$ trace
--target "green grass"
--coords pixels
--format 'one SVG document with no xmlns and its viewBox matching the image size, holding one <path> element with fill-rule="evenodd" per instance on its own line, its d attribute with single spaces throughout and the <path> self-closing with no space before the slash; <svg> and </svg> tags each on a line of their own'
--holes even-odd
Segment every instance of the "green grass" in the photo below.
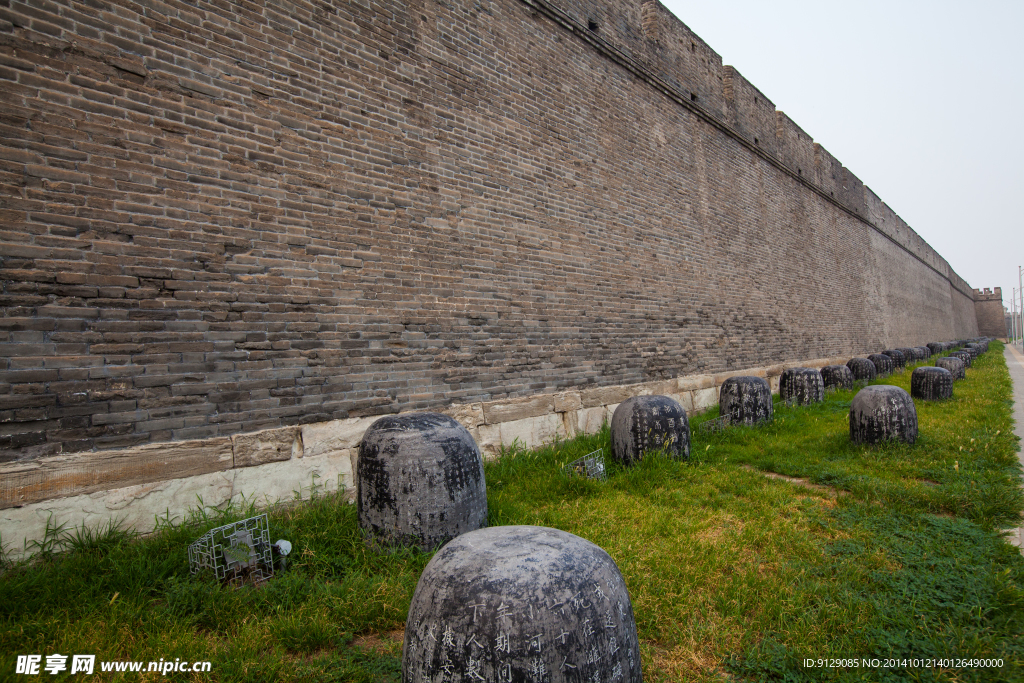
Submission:
<svg viewBox="0 0 1024 683">
<path fill-rule="evenodd" d="M 1011 386 L 999 344 L 995 341 L 945 402 L 916 401 L 921 435 L 916 445 L 854 446 L 848 439 L 848 411 L 853 392 L 837 392 L 813 408 L 777 405 L 773 424 L 703 436 L 696 427 L 717 412 L 692 416 L 693 454 L 688 463 L 653 455 L 629 470 L 610 463 L 606 482 L 565 478 L 560 466 L 595 449 L 610 453 L 608 430 L 532 451 L 513 449 L 486 466 L 490 525 L 537 524 L 568 530 L 604 547 L 619 564 L 634 602 L 646 681 L 787 680 L 1024 681 L 1024 558 L 1000 537 L 999 529 L 1019 524 L 1023 505 L 1011 415 Z M 208 528 L 250 514 L 245 509 L 194 519 L 141 540 L 116 529 L 78 536 L 62 554 L 56 529 L 35 562 L 9 568 L 0 579 L 0 679 L 30 680 L 13 675 L 15 654 L 92 653 L 100 660 L 211 660 L 212 675 L 169 674 L 177 680 L 268 681 L 399 681 L 403 622 L 415 584 L 430 555 L 413 551 L 379 556 L 361 541 L 354 507 L 329 494 L 307 504 L 270 513 L 272 536 L 293 541 L 290 569 L 261 587 L 229 587 L 194 579 L 188 573 L 186 545 Z M 943 668 L 803 668 L 804 658 L 1003 658 L 1001 669 Z M 909 390 L 910 371 L 882 380 Z M 125 674 L 109 680 L 154 680 L 160 676 Z M 762 472 L 778 473 L 807 483 L 768 478 Z"/>
</svg>

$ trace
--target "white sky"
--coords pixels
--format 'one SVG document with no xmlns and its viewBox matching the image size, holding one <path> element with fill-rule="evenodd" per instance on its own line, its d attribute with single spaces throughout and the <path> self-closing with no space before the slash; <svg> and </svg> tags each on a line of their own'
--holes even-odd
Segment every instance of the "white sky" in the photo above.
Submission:
<svg viewBox="0 0 1024 683">
<path fill-rule="evenodd" d="M 1009 306 L 1012 289 L 1018 287 L 1018 268 L 1024 261 L 1024 1 L 862 0 L 855 3 L 795 0 L 662 0 L 669 9 L 762 92 L 867 185 L 951 264 L 952 268 L 974 288 L 1002 286 L 1004 304 Z"/>
</svg>

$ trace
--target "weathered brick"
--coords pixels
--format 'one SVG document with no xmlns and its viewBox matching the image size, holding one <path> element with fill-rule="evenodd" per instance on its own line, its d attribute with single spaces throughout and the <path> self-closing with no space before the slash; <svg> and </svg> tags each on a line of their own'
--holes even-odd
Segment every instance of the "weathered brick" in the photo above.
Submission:
<svg viewBox="0 0 1024 683">
<path fill-rule="evenodd" d="M 738 370 L 776 378 L 786 364 L 977 334 L 971 289 L 896 214 L 693 33 L 654 4 L 611 0 L 551 1 L 572 16 L 601 15 L 601 38 L 619 51 L 603 52 L 515 0 L 495 0 L 484 14 L 464 3 L 431 3 L 413 24 L 391 0 L 325 15 L 303 0 L 263 12 L 232 2 L 197 0 L 186 11 L 158 0 L 103 5 L 51 0 L 0 8 L 18 48 L 0 59 L 0 352 L 0 395 L 17 402 L 6 414 L 42 425 L 4 446 L 39 448 L 46 431 L 73 450 L 128 447 L 139 442 L 287 428 L 318 421 L 469 404 L 455 412 L 474 429 L 521 420 L 529 437 L 584 428 L 634 392 L 666 393 L 708 406 L 718 381 Z M 652 87 L 653 73 L 626 70 L 616 54 L 630 54 L 678 92 Z"/>
</svg>

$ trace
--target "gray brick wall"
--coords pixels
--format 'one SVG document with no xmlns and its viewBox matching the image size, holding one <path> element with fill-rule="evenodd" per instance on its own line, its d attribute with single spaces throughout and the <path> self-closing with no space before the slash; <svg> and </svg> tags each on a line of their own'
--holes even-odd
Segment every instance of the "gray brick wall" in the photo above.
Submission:
<svg viewBox="0 0 1024 683">
<path fill-rule="evenodd" d="M 838 162 L 783 117 L 699 38 L 660 7 L 610 0 L 548 4 L 518 0 L 413 2 L 9 1 L 0 10 L 0 460 L 235 434 L 265 428 L 600 385 L 614 385 L 976 335 L 971 291 L 935 252 Z"/>
<path fill-rule="evenodd" d="M 980 334 L 997 338 L 1005 339 L 1009 336 L 1006 324 L 1005 310 L 1002 301 L 1001 287 L 997 287 L 993 289 L 973 289 L 975 313 Z"/>
</svg>

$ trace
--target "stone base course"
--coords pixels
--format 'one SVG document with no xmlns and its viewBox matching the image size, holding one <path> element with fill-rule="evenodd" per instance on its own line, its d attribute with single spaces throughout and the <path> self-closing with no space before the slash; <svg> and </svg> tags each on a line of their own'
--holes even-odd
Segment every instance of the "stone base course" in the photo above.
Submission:
<svg viewBox="0 0 1024 683">
<path fill-rule="evenodd" d="M 114 518 L 143 533 L 153 530 L 157 516 L 182 520 L 190 508 L 218 506 L 255 498 L 260 506 L 307 497 L 315 486 L 324 491 L 343 490 L 350 501 L 354 499 L 354 479 L 359 445 L 366 429 L 380 416 L 369 416 L 257 431 L 212 439 L 153 444 L 121 450 L 87 453 L 0 464 L 0 526 L 4 531 L 2 540 L 16 557 L 27 542 L 43 540 L 47 522 L 94 528 Z M 453 405 L 441 410 L 467 428 L 487 460 L 498 457 L 503 447 L 533 448 L 552 441 L 597 432 L 623 400 L 637 395 L 665 395 L 679 402 L 690 415 L 717 406 L 721 384 L 731 376 L 746 375 L 765 377 L 777 394 L 781 372 L 792 367 L 818 368 L 847 361 L 847 357 L 832 357 L 635 384 L 589 388 L 487 402 Z"/>
</svg>

